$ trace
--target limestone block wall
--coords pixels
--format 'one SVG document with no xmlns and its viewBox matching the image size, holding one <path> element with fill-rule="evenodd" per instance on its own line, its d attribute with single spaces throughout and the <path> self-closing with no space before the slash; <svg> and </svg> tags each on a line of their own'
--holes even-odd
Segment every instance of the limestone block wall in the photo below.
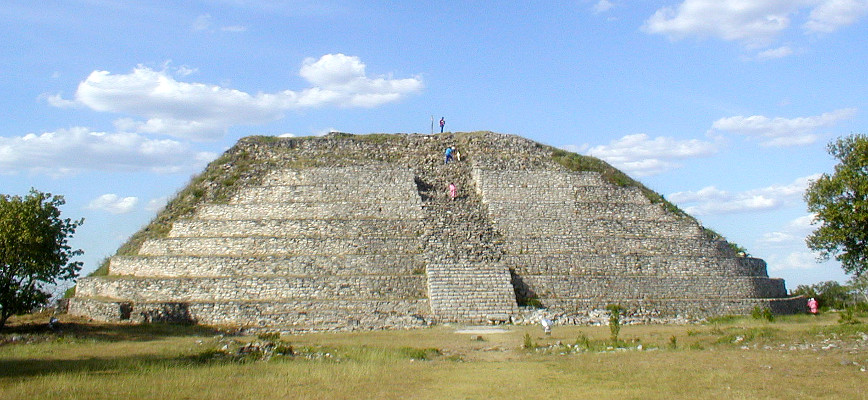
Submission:
<svg viewBox="0 0 868 400">
<path fill-rule="evenodd" d="M 243 275 L 248 276 L 268 276 L 279 275 L 306 276 L 367 275 L 423 275 L 425 270 L 425 260 L 421 254 L 366 254 L 348 255 L 335 255 L 249 256 L 242 257 L 205 255 L 187 256 L 172 255 L 160 256 L 125 256 L 113 257 L 110 262 L 111 275 L 147 277 L 206 277 Z"/>
<path fill-rule="evenodd" d="M 110 320 L 150 321 L 157 320 L 187 320 L 211 324 L 269 326 L 287 330 L 371 329 L 393 326 L 420 326 L 431 323 L 422 246 L 421 201 L 414 182 L 414 174 L 405 168 L 379 164 L 338 167 L 274 170 L 264 177 L 260 185 L 243 187 L 224 204 L 208 204 L 198 208 L 191 218 L 176 221 L 166 238 L 145 241 L 136 256 L 114 257 L 110 263 L 110 276 L 80 279 L 76 297 L 70 304 L 70 312 Z"/>
<path fill-rule="evenodd" d="M 712 275 L 721 277 L 734 276 L 766 276 L 766 263 L 760 259 L 711 256 L 695 257 L 682 257 L 667 255 L 636 255 L 564 253 L 558 254 L 525 254 L 510 254 L 505 261 L 510 268 L 520 275 L 538 275 L 555 274 L 578 275 L 603 275 L 616 273 L 633 274 L 642 273 L 652 275 L 675 276 Z"/>
<path fill-rule="evenodd" d="M 318 255 L 341 254 L 347 255 L 358 254 L 398 254 L 417 253 L 421 250 L 418 238 L 378 238 L 328 239 L 272 237 L 229 237 L 203 238 L 185 237 L 153 240 L 145 243 L 140 251 L 140 255 L 201 255 L 205 254 L 214 255 L 249 256 L 268 255 Z"/>
<path fill-rule="evenodd" d="M 388 229 L 384 229 L 383 220 L 371 219 L 324 219 L 230 220 L 181 219 L 174 223 L 168 237 L 174 238 L 183 237 L 270 237 L 325 238 L 414 238 L 419 236 L 422 228 L 419 220 L 413 219 L 393 219 L 388 221 Z"/>
<path fill-rule="evenodd" d="M 86 297 L 105 297 L 137 302 L 159 302 L 167 299 L 186 302 L 193 301 L 200 302 L 234 300 L 238 299 L 264 301 L 271 300 L 313 299 L 317 300 L 340 299 L 362 300 L 367 299 L 412 299 L 425 298 L 425 276 L 384 276 L 368 275 L 335 277 L 323 276 L 248 276 L 193 278 L 162 278 L 152 277 L 146 278 L 92 279 L 84 281 L 77 287 L 77 294 Z"/>
<path fill-rule="evenodd" d="M 295 300 L 280 302 L 271 301 L 175 302 L 135 303 L 127 301 L 81 297 L 70 303 L 70 312 L 104 321 L 157 322 L 184 322 L 211 325 L 239 327 L 250 331 L 279 329 L 294 332 L 320 331 L 358 329 L 364 330 L 377 329 L 403 329 L 430 325 L 427 314 L 430 308 L 426 299 L 382 300 L 362 300 L 358 301 L 344 300 Z"/>
<path fill-rule="evenodd" d="M 768 278 L 764 261 L 755 259 L 736 257 L 725 242 L 708 239 L 696 221 L 675 215 L 652 203 L 637 188 L 621 188 L 605 181 L 595 172 L 578 173 L 561 170 L 505 170 L 489 168 L 475 168 L 473 175 L 496 228 L 503 235 L 504 262 L 513 272 L 513 284 L 520 299 L 538 299 L 544 306 L 568 319 L 588 311 L 590 306 L 603 308 L 609 303 L 638 304 L 655 304 L 658 308 L 633 310 L 634 313 L 675 313 L 688 311 L 707 316 L 706 309 L 717 309 L 738 298 L 738 308 L 745 302 L 741 299 L 757 299 L 753 304 L 768 303 L 760 299 L 787 297 L 783 281 Z"/>
</svg>

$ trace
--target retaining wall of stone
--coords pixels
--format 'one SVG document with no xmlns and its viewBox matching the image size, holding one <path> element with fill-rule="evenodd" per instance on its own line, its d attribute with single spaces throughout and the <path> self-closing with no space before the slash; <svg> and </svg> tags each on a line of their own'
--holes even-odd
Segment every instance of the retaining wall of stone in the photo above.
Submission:
<svg viewBox="0 0 868 400">
<path fill-rule="evenodd" d="M 327 300 L 332 299 L 399 299 L 406 298 L 417 299 L 426 297 L 426 283 L 424 275 L 400 276 L 388 276 L 366 275 L 364 276 L 277 276 L 248 276 L 189 278 L 123 278 L 103 277 L 83 278 L 78 283 L 75 295 L 86 297 L 105 297 L 136 302 L 157 302 L 166 300 L 181 301 L 272 300 L 305 299 Z"/>
<path fill-rule="evenodd" d="M 348 275 L 424 275 L 426 262 L 421 254 L 363 254 L 361 255 L 314 255 L 242 257 L 228 256 L 180 256 L 176 255 L 156 256 L 134 256 L 112 257 L 109 268 L 112 275 L 147 277 L 213 277 L 236 276 L 325 276 Z"/>
<path fill-rule="evenodd" d="M 206 255 L 253 256 L 274 255 L 338 255 L 361 254 L 411 254 L 420 252 L 420 244 L 417 238 L 374 238 L 328 239 L 272 237 L 183 237 L 152 240 L 144 243 L 140 251 L 140 255 L 181 255 L 185 256 Z"/>
<path fill-rule="evenodd" d="M 632 275 L 646 274 L 660 276 L 716 275 L 724 279 L 731 276 L 754 276 L 767 277 L 766 264 L 762 259 L 737 257 L 692 257 L 661 255 L 648 256 L 642 255 L 610 254 L 595 255 L 591 254 L 563 253 L 559 254 L 511 254 L 503 261 L 519 275 Z"/>
<path fill-rule="evenodd" d="M 419 220 L 393 220 L 361 219 L 357 220 L 343 219 L 291 219 L 269 220 L 215 220 L 183 219 L 175 222 L 167 237 L 240 237 L 263 236 L 298 238 L 417 238 L 421 233 L 422 226 Z"/>
<path fill-rule="evenodd" d="M 76 315 L 84 315 L 99 321 L 127 321 L 136 323 L 153 322 L 177 322 L 241 328 L 247 332 L 266 331 L 298 332 L 388 329 L 403 329 L 431 325 L 428 314 L 430 308 L 426 299 L 382 300 L 332 300 L 326 301 L 302 300 L 257 302 L 250 301 L 194 302 L 159 302 L 155 303 L 118 301 L 77 297 L 70 300 L 69 313 Z"/>
</svg>

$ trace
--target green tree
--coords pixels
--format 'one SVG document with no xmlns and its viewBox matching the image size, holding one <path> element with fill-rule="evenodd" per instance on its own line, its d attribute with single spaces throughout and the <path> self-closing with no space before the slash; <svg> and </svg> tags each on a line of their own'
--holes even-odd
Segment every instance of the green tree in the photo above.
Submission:
<svg viewBox="0 0 868 400">
<path fill-rule="evenodd" d="M 864 304 L 868 305 L 868 274 L 862 274 L 857 276 L 853 276 L 848 283 L 848 284 L 851 289 L 853 294 L 857 297 L 856 301 Z"/>
<path fill-rule="evenodd" d="M 824 174 L 810 184 L 804 196 L 809 211 L 815 214 L 815 221 L 821 224 L 806 240 L 808 247 L 814 251 L 818 251 L 821 259 L 828 259 L 832 256 L 841 263 L 843 269 L 847 274 L 859 275 L 868 270 L 868 137 L 861 134 L 854 134 L 849 136 L 840 138 L 828 145 L 828 152 L 839 160 L 832 175 Z"/>
<path fill-rule="evenodd" d="M 835 281 L 825 281 L 810 285 L 799 285 L 792 293 L 792 295 L 801 295 L 807 297 L 812 297 L 817 300 L 821 308 L 842 309 L 847 307 L 853 301 L 850 288 Z"/>
<path fill-rule="evenodd" d="M 83 250 L 74 250 L 68 245 L 68 241 L 74 234 L 77 227 L 83 223 L 83 219 L 76 221 L 61 219 L 59 207 L 65 203 L 63 196 L 55 196 L 32 189 L 25 197 L 18 196 L 0 195 L 0 330 L 10 316 L 26 313 L 47 302 L 50 297 L 50 287 L 60 281 L 76 278 L 83 263 L 70 261 L 74 257 L 83 254 Z"/>
<path fill-rule="evenodd" d="M 621 325 L 621 317 L 624 311 L 625 311 L 623 307 L 618 304 L 610 304 L 605 308 L 608 310 L 610 315 L 609 318 L 610 338 L 613 343 L 613 345 L 617 346 L 619 342 L 618 336 L 620 331 Z"/>
</svg>

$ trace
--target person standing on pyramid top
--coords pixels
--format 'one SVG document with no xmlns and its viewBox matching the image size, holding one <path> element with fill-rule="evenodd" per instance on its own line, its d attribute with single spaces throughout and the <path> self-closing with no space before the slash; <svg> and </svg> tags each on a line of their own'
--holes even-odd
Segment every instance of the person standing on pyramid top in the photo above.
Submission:
<svg viewBox="0 0 868 400">
<path fill-rule="evenodd" d="M 444 131 L 445 121 L 445 117 L 441 117 L 440 121 L 439 122 L 440 129 L 440 133 L 443 133 Z"/>
</svg>

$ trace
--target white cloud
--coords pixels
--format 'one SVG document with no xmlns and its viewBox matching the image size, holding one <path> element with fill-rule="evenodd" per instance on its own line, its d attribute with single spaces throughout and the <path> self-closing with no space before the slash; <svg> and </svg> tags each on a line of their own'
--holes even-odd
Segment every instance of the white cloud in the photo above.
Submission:
<svg viewBox="0 0 868 400">
<path fill-rule="evenodd" d="M 106 211 L 113 214 L 122 214 L 132 212 L 138 203 L 138 198 L 134 197 L 126 197 L 122 198 L 114 194 L 104 194 L 93 200 L 88 204 L 87 209 Z"/>
<path fill-rule="evenodd" d="M 211 18 L 210 14 L 204 14 L 197 16 L 192 25 L 192 31 L 206 31 L 210 28 L 211 24 Z"/>
<path fill-rule="evenodd" d="M 584 144 L 580 145 L 565 145 L 560 148 L 562 149 L 570 152 L 577 153 L 582 153 L 588 150 L 590 146 L 589 144 Z"/>
<path fill-rule="evenodd" d="M 614 3 L 608 0 L 600 0 L 598 1 L 597 1 L 593 8 L 595 12 L 596 13 L 600 13 L 605 12 L 609 10 L 614 7 Z"/>
<path fill-rule="evenodd" d="M 756 44 L 767 42 L 790 25 L 790 14 L 798 10 L 800 1 L 738 0 L 686 0 L 675 8 L 667 7 L 657 10 L 645 23 L 642 30 L 654 34 L 665 34 L 674 40 L 692 36 L 699 37 L 713 37 L 731 41 L 744 41 Z"/>
<path fill-rule="evenodd" d="M 761 239 L 759 239 L 759 243 L 771 246 L 780 246 L 789 245 L 804 246 L 805 238 L 816 228 L 811 224 L 815 216 L 812 213 L 807 215 L 794 219 L 777 231 L 765 233 Z"/>
<path fill-rule="evenodd" d="M 200 168 L 216 157 L 215 153 L 194 151 L 189 145 L 172 140 L 153 140 L 134 133 L 116 133 L 94 132 L 81 126 L 69 129 L 15 137 L 0 137 L 0 170 L 11 172 L 29 171 L 57 175 L 62 175 L 89 169 L 98 170 L 147 170 L 157 172 L 175 172 Z"/>
<path fill-rule="evenodd" d="M 695 139 L 687 140 L 680 140 L 669 137 L 658 137 L 652 139 L 645 134 L 634 134 L 625 136 L 606 145 L 602 145 L 591 148 L 587 154 L 600 158 L 629 173 L 639 176 L 646 176 L 658 174 L 681 166 L 671 160 L 677 160 L 708 156 L 718 151 L 714 143 Z"/>
<path fill-rule="evenodd" d="M 842 27 L 850 25 L 854 23 L 859 19 L 868 14 L 868 0 L 829 0 L 820 2 L 821 4 L 812 10 L 809 17 L 809 21 L 805 23 L 804 28 L 810 32 L 820 32 L 824 33 L 833 32 Z"/>
<path fill-rule="evenodd" d="M 776 272 L 784 270 L 810 270 L 824 267 L 822 264 L 818 263 L 815 255 L 808 251 L 796 251 L 783 255 L 783 256 L 775 254 L 768 257 L 766 261 L 769 266 L 769 272 Z"/>
<path fill-rule="evenodd" d="M 107 71 L 93 71 L 77 88 L 74 102 L 97 111 L 134 115 L 145 120 L 122 118 L 116 123 L 125 129 L 143 133 L 163 134 L 196 140 L 212 140 L 221 137 L 230 126 L 263 124 L 282 118 L 285 111 L 293 109 L 328 106 L 349 107 L 374 107 L 398 100 L 407 95 L 421 90 L 423 86 L 421 78 L 394 79 L 383 77 L 371 78 L 365 75 L 365 66 L 358 58 L 339 54 L 327 54 L 318 59 L 306 59 L 299 74 L 315 86 L 298 92 L 287 90 L 275 93 L 252 94 L 211 84 L 181 82 L 164 71 L 157 71 L 141 65 L 128 74 L 113 74 Z M 68 107 L 72 102 L 58 96 L 49 97 L 49 104 Z"/>
<path fill-rule="evenodd" d="M 144 207 L 147 211 L 158 212 L 164 208 L 168 201 L 168 197 L 163 196 L 165 197 L 161 197 L 149 200 L 148 204 Z"/>
<path fill-rule="evenodd" d="M 854 107 L 826 113 L 818 116 L 793 118 L 789 119 L 779 117 L 773 118 L 757 115 L 748 117 L 740 116 L 721 118 L 713 123 L 712 130 L 723 131 L 744 135 L 749 137 L 758 138 L 760 145 L 768 147 L 781 147 L 803 145 L 815 142 L 818 136 L 813 132 L 820 128 L 831 126 L 839 121 L 854 117 L 857 111 Z"/>
<path fill-rule="evenodd" d="M 691 37 L 704 38 L 708 37 L 741 42 L 750 47 L 764 47 L 771 43 L 783 32 L 791 26 L 792 18 L 799 16 L 802 10 L 810 9 L 810 17 L 803 27 L 810 32 L 831 32 L 853 23 L 868 13 L 868 1 L 864 0 L 685 0 L 676 7 L 669 6 L 657 10 L 645 23 L 642 28 L 645 32 L 653 34 L 663 34 L 675 40 Z"/>
<path fill-rule="evenodd" d="M 247 30 L 248 29 L 244 26 L 236 25 L 232 26 L 224 26 L 220 28 L 221 31 L 226 32 L 234 32 L 232 33 L 246 32 Z"/>
<path fill-rule="evenodd" d="M 203 14 L 198 16 L 197 16 L 192 25 L 191 29 L 196 32 L 215 32 L 212 28 L 212 18 L 210 14 Z M 244 26 L 236 25 L 230 26 L 221 26 L 218 31 L 235 33 L 244 32 L 248 29 Z"/>
<path fill-rule="evenodd" d="M 81 105 L 75 101 L 63 99 L 61 94 L 49 95 L 50 94 L 45 94 L 39 97 L 45 98 L 46 101 L 51 105 L 58 108 L 73 108 L 78 107 Z"/>
<path fill-rule="evenodd" d="M 689 214 L 698 216 L 703 215 L 726 214 L 776 209 L 800 200 L 810 181 L 815 180 L 819 175 L 806 176 L 795 180 L 790 184 L 770 186 L 738 193 L 731 193 L 712 186 L 696 191 L 676 192 L 665 197 L 671 201 L 679 205 Z"/>
<path fill-rule="evenodd" d="M 757 59 L 764 60 L 783 58 L 789 56 L 793 54 L 793 50 L 788 46 L 783 46 L 774 49 L 770 49 L 760 52 L 756 55 Z"/>
</svg>

